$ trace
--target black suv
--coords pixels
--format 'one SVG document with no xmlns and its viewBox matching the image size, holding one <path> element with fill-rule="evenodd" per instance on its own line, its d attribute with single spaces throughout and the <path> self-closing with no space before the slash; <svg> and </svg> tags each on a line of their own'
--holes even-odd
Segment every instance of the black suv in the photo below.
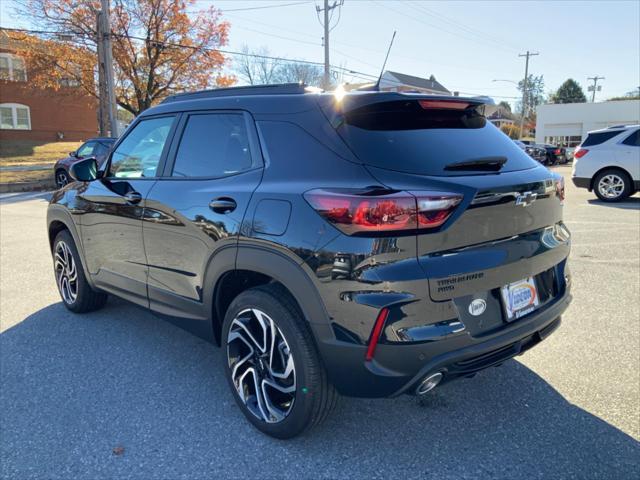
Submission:
<svg viewBox="0 0 640 480">
<path fill-rule="evenodd" d="M 70 171 L 77 181 L 55 193 L 48 210 L 48 229 L 57 284 L 66 308 L 78 313 L 101 308 L 111 293 L 160 313 L 202 322 L 223 349 L 227 380 L 244 415 L 261 431 L 279 438 L 291 437 L 322 421 L 335 404 L 338 394 L 366 397 L 396 396 L 403 393 L 423 395 L 442 382 L 473 374 L 529 350 L 556 329 L 570 301 L 568 266 L 570 235 L 562 220 L 564 182 L 530 157 L 484 118 L 482 99 L 385 92 L 313 93 L 298 85 L 245 87 L 176 95 L 141 114 L 118 141 L 102 169 L 91 158 L 75 163 Z"/>
</svg>

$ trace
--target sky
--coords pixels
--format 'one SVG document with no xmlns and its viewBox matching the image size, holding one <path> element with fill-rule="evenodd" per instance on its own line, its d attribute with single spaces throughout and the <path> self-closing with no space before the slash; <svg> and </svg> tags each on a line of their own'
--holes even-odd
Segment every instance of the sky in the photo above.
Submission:
<svg viewBox="0 0 640 480">
<path fill-rule="evenodd" d="M 519 95 L 515 83 L 524 77 L 524 58 L 517 56 L 529 50 L 540 54 L 530 58 L 529 73 L 544 76 L 546 93 L 556 90 L 567 78 L 574 78 L 587 91 L 588 77 L 601 76 L 602 91 L 596 94 L 596 101 L 622 95 L 640 86 L 640 1 L 479 1 L 345 0 L 344 5 L 334 12 L 330 42 L 331 64 L 372 75 L 379 74 L 393 31 L 397 32 L 386 69 L 427 78 L 430 74 L 451 91 L 492 96 L 497 101 L 505 100 L 514 103 Z M 193 10 L 213 4 L 231 24 L 228 49 L 238 51 L 246 44 L 250 49 L 266 48 L 271 55 L 293 59 L 323 62 L 322 29 L 315 8 L 323 0 L 198 0 Z M 17 21 L 11 13 L 15 5 L 14 0 L 0 0 L 0 25 L 4 27 L 28 27 L 24 21 Z M 361 78 L 346 76 L 345 81 L 362 82 Z"/>
</svg>

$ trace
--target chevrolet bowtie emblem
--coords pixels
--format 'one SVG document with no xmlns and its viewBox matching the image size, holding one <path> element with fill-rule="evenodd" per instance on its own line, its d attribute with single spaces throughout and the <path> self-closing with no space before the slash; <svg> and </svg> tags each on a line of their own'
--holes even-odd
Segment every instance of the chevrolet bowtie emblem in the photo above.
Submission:
<svg viewBox="0 0 640 480">
<path fill-rule="evenodd" d="M 524 207 L 525 207 L 529 205 L 535 201 L 537 197 L 537 193 L 535 193 L 528 191 L 529 192 L 524 192 L 516 195 L 516 202 L 515 200 L 516 205 L 520 205 Z"/>
</svg>

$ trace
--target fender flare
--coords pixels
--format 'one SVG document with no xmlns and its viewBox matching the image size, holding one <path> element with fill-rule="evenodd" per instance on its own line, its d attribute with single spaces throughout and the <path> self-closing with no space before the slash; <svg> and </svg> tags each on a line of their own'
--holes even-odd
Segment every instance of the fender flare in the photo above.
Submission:
<svg viewBox="0 0 640 480">
<path fill-rule="evenodd" d="M 328 340 L 334 338 L 333 332 L 330 326 L 330 319 L 313 279 L 313 272 L 305 265 L 301 265 L 288 254 L 267 246 L 251 244 L 242 244 L 234 248 L 226 248 L 216 254 L 214 260 L 209 262 L 205 276 L 204 287 L 204 298 L 205 306 L 215 320 L 214 305 L 216 292 L 220 281 L 225 274 L 238 270 L 245 270 L 267 275 L 283 285 L 291 294 L 298 305 L 307 323 L 316 336 L 316 341 Z"/>
<path fill-rule="evenodd" d="M 56 204 L 50 204 L 47 213 L 47 235 L 51 250 L 54 238 L 50 238 L 49 234 L 52 223 L 57 221 L 63 224 L 70 233 L 73 239 L 80 257 L 81 262 L 85 277 L 92 288 L 96 288 L 92 278 L 87 268 L 87 263 L 85 259 L 85 255 L 80 233 L 71 213 L 64 207 Z"/>
</svg>

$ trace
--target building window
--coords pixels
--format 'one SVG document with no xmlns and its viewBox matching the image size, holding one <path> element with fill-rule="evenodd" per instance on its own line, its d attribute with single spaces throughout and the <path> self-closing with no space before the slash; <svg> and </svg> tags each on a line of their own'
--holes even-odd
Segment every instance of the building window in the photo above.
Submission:
<svg viewBox="0 0 640 480">
<path fill-rule="evenodd" d="M 15 81 L 26 81 L 27 79 L 25 63 L 21 57 L 7 53 L 0 53 L 0 79 Z"/>
<path fill-rule="evenodd" d="M 19 104 L 4 103 L 0 105 L 0 129 L 31 130 L 30 115 L 30 110 L 28 106 Z"/>
</svg>

